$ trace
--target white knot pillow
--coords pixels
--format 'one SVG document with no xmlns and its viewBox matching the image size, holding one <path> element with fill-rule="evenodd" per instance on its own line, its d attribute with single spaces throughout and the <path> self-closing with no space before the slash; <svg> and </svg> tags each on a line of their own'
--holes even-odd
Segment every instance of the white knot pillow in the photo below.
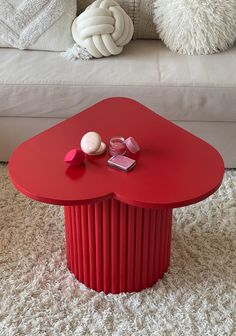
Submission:
<svg viewBox="0 0 236 336">
<path fill-rule="evenodd" d="M 154 0 L 154 21 L 158 34 L 163 41 L 172 51 L 190 55 L 199 54 L 211 54 L 216 52 L 223 51 L 232 46 L 236 38 L 236 0 L 170 0 Z"/>
<path fill-rule="evenodd" d="M 107 56 L 116 55 L 122 52 L 124 46 L 129 43 L 134 33 L 134 29 L 132 20 L 120 6 L 120 5 L 113 0 L 97 0 L 85 9 L 86 10 L 75 19 L 72 25 L 72 35 L 74 40 L 81 48 L 85 49 L 91 55 L 96 58 L 99 58 L 103 56 Z"/>
</svg>

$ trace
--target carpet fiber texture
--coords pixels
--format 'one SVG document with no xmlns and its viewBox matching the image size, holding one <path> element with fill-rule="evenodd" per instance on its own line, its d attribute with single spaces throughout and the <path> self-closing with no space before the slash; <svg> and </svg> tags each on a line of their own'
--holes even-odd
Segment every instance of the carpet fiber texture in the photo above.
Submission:
<svg viewBox="0 0 236 336">
<path fill-rule="evenodd" d="M 135 335 L 139 336 L 154 335 L 236 335 L 236 171 L 227 171 L 222 186 L 217 193 L 201 203 L 174 211 L 171 266 L 163 278 L 151 288 L 138 293 L 107 295 L 90 290 L 76 280 L 66 267 L 63 208 L 47 205 L 32 201 L 19 194 L 11 184 L 8 178 L 6 165 L 0 165 L 0 335 L 8 336 L 35 335 L 70 335 L 81 336 L 86 335 L 103 336 L 109 335 L 120 336 Z"/>
</svg>

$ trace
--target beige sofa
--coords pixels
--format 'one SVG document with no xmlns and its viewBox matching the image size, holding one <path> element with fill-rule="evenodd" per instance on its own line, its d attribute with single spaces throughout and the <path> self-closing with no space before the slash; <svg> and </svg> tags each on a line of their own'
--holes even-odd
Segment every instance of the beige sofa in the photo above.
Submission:
<svg viewBox="0 0 236 336">
<path fill-rule="evenodd" d="M 146 105 L 161 115 L 196 134 L 216 147 L 224 158 L 226 167 L 236 167 L 236 46 L 226 52 L 208 56 L 188 56 L 171 53 L 159 40 L 137 40 L 131 42 L 119 56 L 96 60 L 71 62 L 64 59 L 59 53 L 40 51 L 20 51 L 12 49 L 0 49 L 0 161 L 7 161 L 11 153 L 18 144 L 35 134 L 67 118 L 104 98 L 115 96 L 124 96 L 132 98 Z"/>
</svg>

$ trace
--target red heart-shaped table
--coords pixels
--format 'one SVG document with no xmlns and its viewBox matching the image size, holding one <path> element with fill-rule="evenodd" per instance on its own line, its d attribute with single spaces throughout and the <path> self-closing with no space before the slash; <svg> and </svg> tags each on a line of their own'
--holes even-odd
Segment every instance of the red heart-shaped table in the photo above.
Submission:
<svg viewBox="0 0 236 336">
<path fill-rule="evenodd" d="M 171 228 L 172 224 L 172 209 L 201 201 L 216 191 L 221 184 L 224 172 L 224 163 L 219 153 L 207 143 L 163 118 L 139 103 L 127 98 L 111 98 L 102 101 L 80 113 L 43 132 L 20 145 L 14 152 L 9 163 L 9 174 L 14 185 L 20 192 L 37 201 L 64 206 L 65 212 L 66 240 L 68 267 L 78 280 L 94 290 L 115 293 L 137 291 L 153 285 L 167 271 L 170 261 Z M 125 137 L 133 136 L 140 144 L 141 150 L 136 158 L 137 164 L 133 170 L 127 173 L 116 170 L 107 165 L 108 155 L 88 158 L 84 166 L 70 167 L 63 161 L 65 154 L 72 148 L 79 148 L 82 136 L 89 131 L 95 131 L 101 134 L 103 140 L 107 145 L 111 137 L 118 135 Z"/>
</svg>

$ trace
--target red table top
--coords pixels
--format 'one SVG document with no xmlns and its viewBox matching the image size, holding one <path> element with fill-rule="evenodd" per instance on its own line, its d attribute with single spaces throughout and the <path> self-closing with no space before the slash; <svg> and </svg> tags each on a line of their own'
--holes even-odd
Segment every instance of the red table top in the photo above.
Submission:
<svg viewBox="0 0 236 336">
<path fill-rule="evenodd" d="M 211 146 L 200 139 L 163 118 L 137 102 L 126 98 L 109 98 L 66 120 L 23 143 L 14 152 L 9 163 L 9 174 L 16 188 L 21 192 L 31 198 L 43 202 L 61 205 L 67 205 L 86 204 L 112 197 L 118 200 L 132 205 L 151 208 L 156 207 L 173 208 L 188 205 L 202 200 L 217 190 L 221 183 L 224 172 L 224 163 L 219 153 Z M 64 162 L 64 156 L 72 148 L 79 148 L 81 138 L 87 131 L 95 131 L 101 134 L 103 140 L 107 145 L 112 136 L 120 135 L 124 137 L 133 136 L 141 146 L 141 150 L 137 158 L 137 165 L 133 170 L 127 173 L 111 168 L 106 164 L 109 157 L 107 153 L 100 157 L 88 158 L 84 166 L 70 167 Z"/>
</svg>

